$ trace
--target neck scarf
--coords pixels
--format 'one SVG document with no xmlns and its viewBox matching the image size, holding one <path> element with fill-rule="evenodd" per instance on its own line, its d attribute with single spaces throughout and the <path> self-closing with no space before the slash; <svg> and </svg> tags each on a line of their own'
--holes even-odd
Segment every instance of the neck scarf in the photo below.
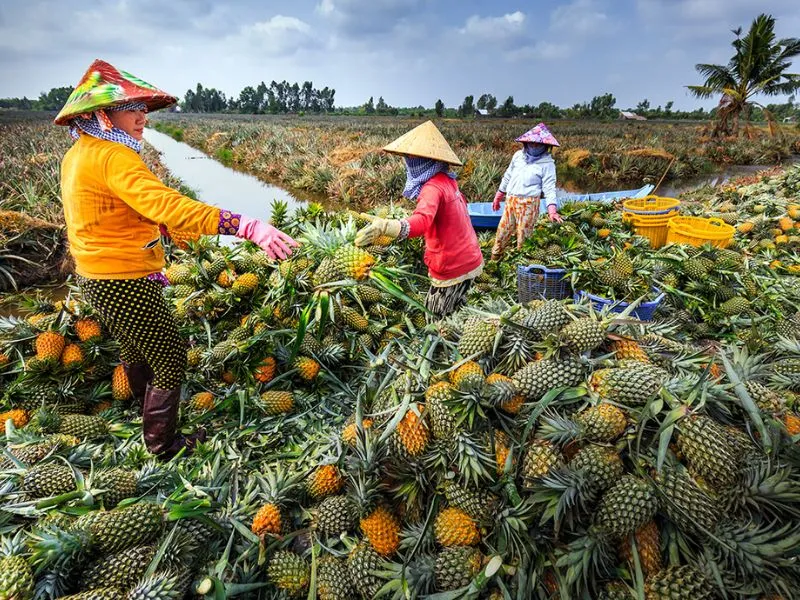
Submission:
<svg viewBox="0 0 800 600">
<path fill-rule="evenodd" d="M 450 168 L 447 163 L 433 159 L 417 157 L 405 157 L 405 161 L 407 177 L 406 183 L 402 195 L 407 198 L 412 199 L 416 199 L 423 185 L 435 175 L 442 171 L 455 180 L 455 173 L 450 172 Z"/>
<path fill-rule="evenodd" d="M 529 163 L 535 162 L 537 160 L 547 153 L 549 148 L 547 145 L 536 145 L 529 143 L 524 143 L 524 153 L 526 162 Z"/>
<path fill-rule="evenodd" d="M 106 109 L 97 110 L 88 115 L 82 115 L 71 120 L 69 131 L 71 137 L 77 141 L 81 132 L 99 139 L 120 143 L 132 149 L 137 153 L 141 151 L 141 142 L 120 129 L 114 127 L 106 112 L 110 111 L 133 110 L 147 110 L 144 102 L 130 102 Z"/>
</svg>

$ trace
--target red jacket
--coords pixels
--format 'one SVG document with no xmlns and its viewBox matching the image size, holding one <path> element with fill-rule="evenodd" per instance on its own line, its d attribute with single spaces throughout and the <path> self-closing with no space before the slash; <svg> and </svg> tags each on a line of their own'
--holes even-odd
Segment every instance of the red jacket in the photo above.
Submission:
<svg viewBox="0 0 800 600">
<path fill-rule="evenodd" d="M 456 181 L 444 173 L 439 173 L 424 184 L 418 197 L 417 207 L 409 219 L 409 237 L 424 236 L 426 246 L 424 260 L 433 279 L 448 280 L 462 276 L 479 267 L 483 259 L 477 237 L 469 217 L 466 201 L 459 189 Z"/>
</svg>

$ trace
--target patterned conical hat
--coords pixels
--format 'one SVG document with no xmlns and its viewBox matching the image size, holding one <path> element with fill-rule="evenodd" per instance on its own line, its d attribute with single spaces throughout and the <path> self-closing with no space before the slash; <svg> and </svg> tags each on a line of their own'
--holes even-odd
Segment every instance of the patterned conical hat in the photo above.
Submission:
<svg viewBox="0 0 800 600">
<path fill-rule="evenodd" d="M 131 102 L 144 102 L 150 112 L 164 108 L 176 103 L 178 99 L 126 72 L 118 70 L 107 62 L 97 59 L 90 66 L 53 122 L 58 125 L 67 125 L 73 118 L 93 111 Z"/>
<path fill-rule="evenodd" d="M 560 146 L 559 143 L 544 123 L 540 123 L 522 135 L 515 139 L 515 141 L 520 142 L 540 143 L 555 146 Z"/>
<path fill-rule="evenodd" d="M 387 152 L 402 155 L 408 155 L 439 160 L 453 165 L 462 166 L 461 162 L 433 122 L 429 120 L 401 136 L 382 149 Z"/>
</svg>

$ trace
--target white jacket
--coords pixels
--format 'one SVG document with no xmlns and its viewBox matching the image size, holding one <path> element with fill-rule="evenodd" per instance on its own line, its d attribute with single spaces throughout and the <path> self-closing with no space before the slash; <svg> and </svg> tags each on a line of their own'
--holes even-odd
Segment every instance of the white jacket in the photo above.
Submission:
<svg viewBox="0 0 800 600">
<path fill-rule="evenodd" d="M 530 163 L 526 162 L 524 151 L 519 149 L 513 156 L 499 186 L 500 191 L 512 196 L 538 198 L 543 196 L 546 205 L 557 205 L 556 188 L 556 170 L 554 160 L 548 152 L 538 159 Z"/>
</svg>

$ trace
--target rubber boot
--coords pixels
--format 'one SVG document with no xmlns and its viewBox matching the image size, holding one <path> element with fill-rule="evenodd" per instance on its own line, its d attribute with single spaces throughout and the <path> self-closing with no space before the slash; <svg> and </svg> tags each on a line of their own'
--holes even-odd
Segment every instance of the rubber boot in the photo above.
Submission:
<svg viewBox="0 0 800 600">
<path fill-rule="evenodd" d="M 197 443 L 205 440 L 205 433 L 202 429 L 189 436 L 181 435 L 176 431 L 180 396 L 180 389 L 164 390 L 152 387 L 148 383 L 143 408 L 143 433 L 146 446 L 150 452 L 157 455 L 163 459 L 168 460 L 175 456 L 181 449 L 186 448 L 189 454 Z"/>
<path fill-rule="evenodd" d="M 143 406 L 146 393 L 147 386 L 153 377 L 153 371 L 148 365 L 143 363 L 131 364 L 122 363 L 129 385 L 134 400 L 139 406 Z"/>
</svg>

